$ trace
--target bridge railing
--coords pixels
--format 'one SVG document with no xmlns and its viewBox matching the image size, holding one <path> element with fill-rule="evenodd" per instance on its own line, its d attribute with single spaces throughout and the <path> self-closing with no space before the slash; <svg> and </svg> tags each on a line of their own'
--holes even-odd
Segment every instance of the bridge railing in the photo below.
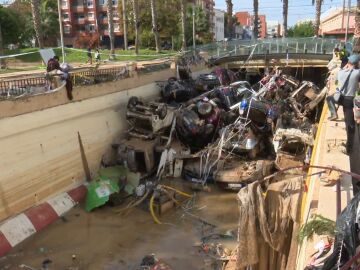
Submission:
<svg viewBox="0 0 360 270">
<path fill-rule="evenodd" d="M 333 49 L 340 46 L 339 40 L 334 39 L 312 38 L 281 38 L 277 39 L 249 40 L 235 40 L 219 42 L 195 47 L 197 52 L 198 51 L 206 52 L 211 57 L 222 57 L 232 55 L 244 55 L 259 54 L 294 53 L 328 54 L 332 54 Z M 188 53 L 192 53 L 191 49 Z"/>
</svg>

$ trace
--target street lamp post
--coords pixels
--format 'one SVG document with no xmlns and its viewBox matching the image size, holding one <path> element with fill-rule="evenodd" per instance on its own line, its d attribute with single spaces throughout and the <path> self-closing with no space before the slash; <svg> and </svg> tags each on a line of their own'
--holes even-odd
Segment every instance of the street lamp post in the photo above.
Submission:
<svg viewBox="0 0 360 270">
<path fill-rule="evenodd" d="M 58 2 L 58 12 L 59 20 L 60 36 L 61 44 L 62 54 L 63 64 L 65 61 L 65 56 L 64 47 L 63 32 L 63 28 L 61 14 L 61 2 L 60 0 L 56 1 Z"/>
<path fill-rule="evenodd" d="M 348 38 L 349 25 L 350 21 L 350 16 L 351 4 L 351 0 L 348 0 L 348 5 L 347 20 L 346 28 L 345 37 L 345 43 L 347 42 Z"/>
<path fill-rule="evenodd" d="M 193 5 L 193 11 L 192 15 L 193 19 L 193 50 L 195 54 L 196 42 L 196 38 L 195 23 L 195 2 Z"/>
</svg>

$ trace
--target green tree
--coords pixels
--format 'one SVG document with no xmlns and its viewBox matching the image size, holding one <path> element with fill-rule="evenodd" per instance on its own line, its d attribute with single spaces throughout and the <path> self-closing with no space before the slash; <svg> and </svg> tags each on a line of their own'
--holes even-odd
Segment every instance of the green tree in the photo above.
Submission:
<svg viewBox="0 0 360 270">
<path fill-rule="evenodd" d="M 2 47 L 4 47 L 10 44 L 15 44 L 19 43 L 21 34 L 22 26 L 19 21 L 18 14 L 14 11 L 12 9 L 6 8 L 0 5 L 0 19 L 1 31 L 2 43 Z"/>
<path fill-rule="evenodd" d="M 55 0 L 44 0 L 41 2 L 40 11 L 41 33 L 41 40 L 43 41 L 43 45 L 50 46 L 56 46 L 58 37 L 59 37 L 59 25 L 58 16 L 57 1 Z"/>
<path fill-rule="evenodd" d="M 310 22 L 304 22 L 296 25 L 288 29 L 288 37 L 313 37 L 315 32 L 314 31 L 314 26 L 313 22 L 309 21 Z"/>
<path fill-rule="evenodd" d="M 197 6 L 195 6 L 195 11 L 196 39 L 196 43 L 199 44 L 203 44 L 208 43 L 212 41 L 212 35 L 210 32 L 209 18 L 207 14 L 205 14 L 205 13 L 201 7 Z M 188 5 L 187 7 L 186 20 L 186 30 L 185 34 L 186 38 L 186 42 L 188 46 L 192 44 L 193 44 L 193 33 L 192 29 L 193 25 L 192 24 L 193 5 Z"/>
</svg>

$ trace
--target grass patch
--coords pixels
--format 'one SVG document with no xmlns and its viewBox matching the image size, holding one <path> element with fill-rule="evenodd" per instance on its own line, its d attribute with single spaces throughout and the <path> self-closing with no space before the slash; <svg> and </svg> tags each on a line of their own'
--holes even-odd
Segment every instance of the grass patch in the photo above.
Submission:
<svg viewBox="0 0 360 270">
<path fill-rule="evenodd" d="M 138 51 L 140 56 L 136 56 L 134 50 L 130 50 L 126 51 L 122 50 L 115 50 L 115 61 L 133 61 L 152 60 L 162 58 L 169 57 L 169 54 L 175 54 L 178 52 L 172 51 L 164 51 L 160 53 L 156 53 L 156 51 L 148 49 L 142 49 Z M 42 60 L 38 48 L 24 48 L 26 49 L 8 50 L 5 51 L 5 55 L 9 55 L 21 53 L 25 53 L 34 52 L 31 54 L 29 54 L 6 59 L 9 63 L 14 62 L 18 60 L 25 63 L 41 63 Z M 65 48 L 65 59 L 67 63 L 85 63 L 87 60 L 87 54 L 86 50 L 81 51 Z M 102 61 L 109 59 L 109 50 L 100 50 L 101 56 Z M 61 57 L 62 53 L 60 48 L 54 49 L 55 54 L 59 56 L 61 61 L 62 61 Z M 92 51 L 93 61 L 94 57 L 95 50 Z"/>
</svg>

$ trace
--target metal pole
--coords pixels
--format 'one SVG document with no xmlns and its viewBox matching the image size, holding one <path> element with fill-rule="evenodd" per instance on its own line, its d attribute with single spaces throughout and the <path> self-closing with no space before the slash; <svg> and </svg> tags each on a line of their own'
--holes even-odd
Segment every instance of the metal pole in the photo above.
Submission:
<svg viewBox="0 0 360 270">
<path fill-rule="evenodd" d="M 195 25 L 195 3 L 193 3 L 193 15 L 192 13 L 193 19 L 193 50 L 195 54 L 196 43 L 196 39 L 195 41 L 196 36 Z"/>
<path fill-rule="evenodd" d="M 59 20 L 60 36 L 61 43 L 62 55 L 62 61 L 64 64 L 65 60 L 64 43 L 63 36 L 63 28 L 61 14 L 61 2 L 60 0 L 56 1 L 58 2 L 58 12 Z M 69 3 L 70 5 L 70 2 Z"/>
<path fill-rule="evenodd" d="M 127 22 L 126 5 L 125 0 L 122 0 L 122 11 L 123 25 L 123 29 L 124 45 L 124 50 L 128 50 L 127 37 Z M 173 40 L 172 43 L 173 45 Z"/>
<path fill-rule="evenodd" d="M 344 25 L 345 11 L 345 6 L 346 0 L 343 0 L 343 4 L 342 17 L 342 22 L 341 29 L 343 30 L 344 29 Z"/>
<path fill-rule="evenodd" d="M 345 37 L 345 43 L 347 42 L 348 38 L 349 25 L 350 19 L 351 2 L 351 0 L 348 1 L 348 5 L 347 20 L 346 30 Z"/>
</svg>

